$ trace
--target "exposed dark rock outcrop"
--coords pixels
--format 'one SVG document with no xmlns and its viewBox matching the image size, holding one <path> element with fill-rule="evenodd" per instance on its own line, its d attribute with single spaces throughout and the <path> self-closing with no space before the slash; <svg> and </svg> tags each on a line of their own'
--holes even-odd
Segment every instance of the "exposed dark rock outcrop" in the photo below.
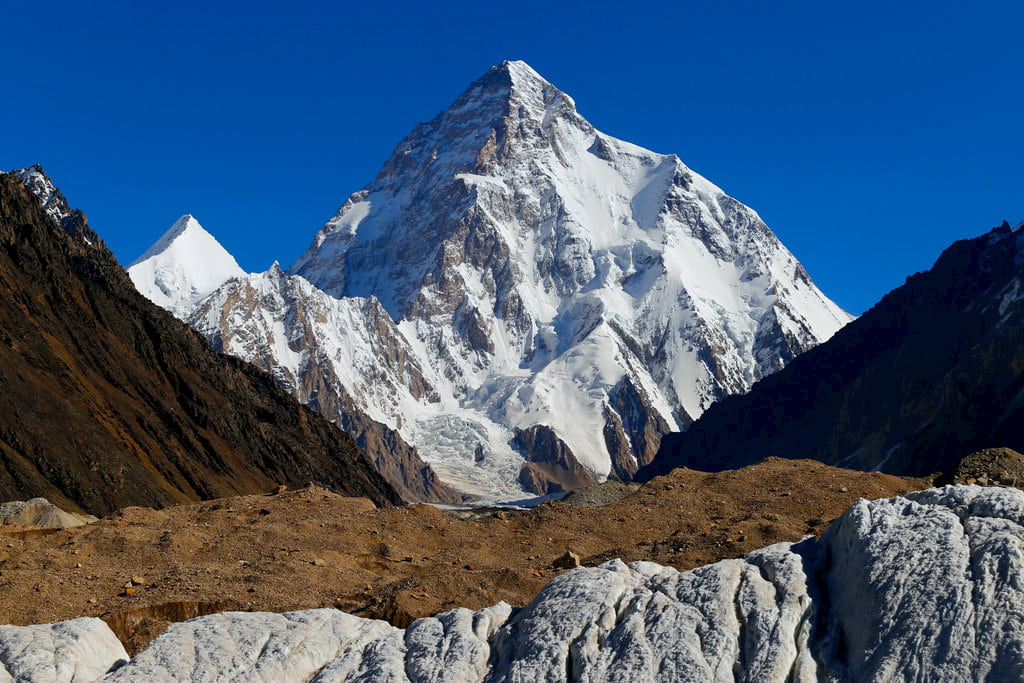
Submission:
<svg viewBox="0 0 1024 683">
<path fill-rule="evenodd" d="M 528 490 L 541 495 L 566 491 L 598 483 L 597 477 L 580 464 L 573 453 L 551 428 L 545 425 L 534 425 L 524 430 L 519 428 L 515 432 L 517 441 L 523 450 L 526 460 L 520 471 L 519 482 Z"/>
<path fill-rule="evenodd" d="M 936 485 L 955 484 L 978 484 L 984 486 L 1008 486 L 1024 488 L 1024 455 L 1012 449 L 1006 448 L 988 448 L 971 454 L 965 458 L 950 471 L 937 479 Z"/>
<path fill-rule="evenodd" d="M 708 469 L 738 468 L 769 456 L 816 459 L 829 464 L 918 476 L 950 470 L 966 455 L 981 448 L 1005 446 L 1024 451 L 1024 230 L 1005 224 L 980 237 L 956 242 L 945 251 L 930 270 L 912 276 L 861 317 L 838 332 L 830 341 L 794 359 L 786 368 L 758 382 L 747 395 L 728 397 L 707 411 L 686 433 L 667 435 L 655 461 L 636 475 L 642 481 L 680 466 Z"/>
<path fill-rule="evenodd" d="M 653 406 L 652 398 L 626 375 L 609 391 L 610 408 L 606 406 L 604 434 L 606 445 L 611 456 L 613 474 L 621 481 L 630 481 L 640 466 L 646 465 L 654 459 L 664 435 L 671 432 L 672 428 Z"/>
<path fill-rule="evenodd" d="M 369 497 L 379 504 L 400 503 L 400 497 L 374 470 L 353 439 L 279 389 L 272 378 L 248 364 L 214 352 L 198 334 L 139 295 L 121 267 L 88 225 L 82 212 L 75 212 L 59 225 L 14 174 L 2 174 L 0 186 L 0 500 L 44 496 L 58 505 L 103 514 L 128 505 L 161 506 L 193 500 L 266 490 L 280 481 L 297 486 L 313 480 L 347 495 Z"/>
</svg>

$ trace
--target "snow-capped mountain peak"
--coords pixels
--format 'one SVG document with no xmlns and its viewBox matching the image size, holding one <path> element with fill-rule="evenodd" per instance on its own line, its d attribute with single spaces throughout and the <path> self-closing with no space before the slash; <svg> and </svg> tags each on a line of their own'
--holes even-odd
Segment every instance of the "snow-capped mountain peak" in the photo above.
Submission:
<svg viewBox="0 0 1024 683">
<path fill-rule="evenodd" d="M 659 154 L 599 132 L 578 113 L 574 101 L 523 62 L 510 61 L 491 68 L 446 109 L 402 139 L 372 184 L 351 195 L 287 272 L 294 279 L 281 296 L 302 298 L 301 307 L 277 297 L 238 297 L 226 291 L 209 299 L 192 323 L 213 339 L 235 339 L 233 324 L 246 325 L 245 345 L 231 351 L 307 388 L 311 405 L 327 394 L 351 398 L 364 412 L 399 432 L 451 485 L 493 499 L 548 493 L 609 475 L 625 480 L 653 457 L 664 433 L 684 428 L 715 400 L 741 391 L 831 335 L 851 318 L 815 288 L 806 271 L 754 212 L 687 167 L 676 155 Z M 265 350 L 280 349 L 280 358 L 267 357 Z"/>
<path fill-rule="evenodd" d="M 231 255 L 190 213 L 180 217 L 155 244 L 127 267 L 129 275 L 141 293 L 155 303 L 169 310 L 183 320 L 195 305 L 229 279 L 246 275 Z"/>
<path fill-rule="evenodd" d="M 575 113 L 575 102 L 571 97 L 554 86 L 525 62 L 517 61 L 506 61 L 495 67 L 482 78 L 480 82 L 494 81 L 501 86 L 507 87 L 511 104 L 533 104 L 532 114 L 538 115 L 548 112 L 560 110 L 566 113 Z"/>
<path fill-rule="evenodd" d="M 141 255 L 130 264 L 129 268 L 173 248 L 175 241 L 189 233 L 193 239 L 204 234 L 212 238 L 191 214 L 186 214 L 178 218 L 162 236 Z"/>
<path fill-rule="evenodd" d="M 433 406 L 403 417 L 407 438 L 444 459 L 437 471 L 452 478 L 483 477 L 487 459 L 467 459 L 456 473 L 454 451 L 472 452 L 478 438 L 495 426 L 512 450 L 529 451 L 538 439 L 525 431 L 539 424 L 551 429 L 543 438 L 597 474 L 627 478 L 664 432 L 685 426 L 717 398 L 748 389 L 757 379 L 778 369 L 798 353 L 828 338 L 850 318 L 815 288 L 806 272 L 755 213 L 685 166 L 676 155 L 661 155 L 599 132 L 578 113 L 574 101 L 522 62 L 505 62 L 489 70 L 431 122 L 420 124 L 399 144 L 375 181 L 349 198 L 290 270 L 335 297 L 376 297 L 397 324 L 441 395 L 448 441 L 439 444 Z"/>
</svg>

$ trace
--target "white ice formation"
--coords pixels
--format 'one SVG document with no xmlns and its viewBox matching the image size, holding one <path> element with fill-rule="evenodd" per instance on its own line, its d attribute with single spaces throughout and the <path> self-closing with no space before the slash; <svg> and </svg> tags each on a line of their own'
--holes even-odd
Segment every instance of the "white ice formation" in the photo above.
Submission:
<svg viewBox="0 0 1024 683">
<path fill-rule="evenodd" d="M 78 526 L 97 521 L 96 517 L 85 514 L 66 511 L 61 509 L 44 498 L 34 498 L 27 501 L 12 501 L 0 504 L 0 525 L 33 525 L 38 527 L 60 529 Z"/>
<path fill-rule="evenodd" d="M 888 500 L 858 501 L 833 523 L 821 540 L 778 545 L 686 572 L 642 561 L 627 565 L 618 560 L 569 572 L 551 581 L 527 607 L 516 610 L 503 603 L 477 611 L 458 609 L 416 621 L 406 630 L 332 610 L 312 610 L 287 614 L 223 613 L 173 625 L 138 656 L 100 679 L 106 681 L 564 681 L 926 681 L 1015 681 L 1024 678 L 1024 498 L 1020 490 L 966 486 L 923 491 Z M 63 642 L 73 635 L 57 626 L 0 629 L 0 673 L 30 670 L 19 658 L 33 657 L 49 666 L 56 651 L 86 653 Z M 105 661 L 112 667 L 123 654 L 110 651 Z M 104 665 L 90 658 L 89 672 Z"/>
<path fill-rule="evenodd" d="M 21 627 L 0 625 L 0 683 L 87 683 L 97 680 L 113 668 L 127 662 L 128 654 L 116 636 L 102 620 L 94 618 L 80 618 L 59 623 Z"/>
</svg>

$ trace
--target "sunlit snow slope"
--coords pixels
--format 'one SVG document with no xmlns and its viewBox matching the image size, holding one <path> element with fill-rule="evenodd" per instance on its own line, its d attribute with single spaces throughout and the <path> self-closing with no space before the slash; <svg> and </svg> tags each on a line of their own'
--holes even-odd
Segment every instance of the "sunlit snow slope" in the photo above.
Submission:
<svg viewBox="0 0 1024 683">
<path fill-rule="evenodd" d="M 740 391 L 831 335 L 851 318 L 817 290 L 799 263 L 755 214 L 670 155 L 660 155 L 600 133 L 577 113 L 574 102 L 522 62 L 506 62 L 490 70 L 432 122 L 418 125 L 398 146 L 374 182 L 350 198 L 316 236 L 309 250 L 284 274 L 269 273 L 228 282 L 192 312 L 189 322 L 226 351 L 261 364 L 313 405 L 326 391 L 348 394 L 372 417 L 394 428 L 420 451 L 444 480 L 465 491 L 496 499 L 544 494 L 607 475 L 627 479 L 654 456 L 663 434 L 685 427 L 715 400 Z"/>
<path fill-rule="evenodd" d="M 184 318 L 196 303 L 207 296 L 230 278 L 244 276 L 244 272 L 230 254 L 190 215 L 184 215 L 177 220 L 159 240 L 127 268 L 130 277 L 140 292 L 154 303 L 169 310 L 179 318 Z"/>
</svg>

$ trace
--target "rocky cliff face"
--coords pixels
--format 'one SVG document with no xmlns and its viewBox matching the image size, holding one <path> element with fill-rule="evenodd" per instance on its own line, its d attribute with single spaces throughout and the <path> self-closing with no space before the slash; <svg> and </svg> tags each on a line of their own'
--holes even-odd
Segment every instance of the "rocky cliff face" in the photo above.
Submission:
<svg viewBox="0 0 1024 683">
<path fill-rule="evenodd" d="M 519 610 L 502 603 L 480 610 L 457 609 L 413 622 L 407 629 L 326 609 L 286 613 L 221 613 L 173 625 L 135 657 L 98 681 L 168 681 L 254 678 L 287 681 L 381 680 L 396 681 L 614 681 L 822 681 L 1019 680 L 1024 674 L 1024 563 L 1024 495 L 1018 490 L 970 486 L 928 490 L 889 500 L 857 501 L 817 540 L 779 544 L 686 572 L 648 562 L 623 563 L 618 560 L 574 570 L 551 581 L 530 604 Z M 0 662 L 11 672 L 25 672 L 27 662 L 77 661 L 92 676 L 126 657 L 99 620 L 78 620 L 49 627 L 0 627 Z M 78 640 L 97 643 L 90 652 L 75 644 Z"/>
<path fill-rule="evenodd" d="M 550 431 L 561 452 L 540 459 L 564 461 L 597 477 L 626 478 L 653 458 L 663 435 L 687 425 L 719 397 L 747 390 L 754 381 L 781 368 L 796 355 L 829 337 L 850 318 L 819 292 L 801 266 L 753 212 L 686 167 L 676 156 L 657 154 L 598 132 L 577 112 L 574 101 L 521 62 L 507 62 L 490 70 L 433 121 L 419 125 L 400 143 L 374 182 L 350 197 L 288 272 L 322 293 L 291 281 L 281 294 L 297 297 L 283 309 L 337 308 L 312 326 L 239 300 L 236 284 L 226 283 L 189 320 L 210 339 L 246 339 L 224 348 L 268 369 L 281 381 L 343 390 L 367 416 L 394 429 L 454 488 L 492 498 L 517 497 L 550 489 L 563 474 L 544 475 L 526 465 L 520 431 L 540 425 Z M 265 319 L 257 333 L 235 334 L 234 326 Z"/>
<path fill-rule="evenodd" d="M 460 502 L 463 496 L 443 483 L 398 431 L 388 426 L 398 415 L 388 409 L 394 396 L 406 391 L 416 398 L 436 398 L 436 393 L 424 378 L 415 356 L 387 313 L 375 299 L 333 299 L 298 276 L 286 276 L 276 264 L 268 272 L 232 278 L 192 309 L 187 321 L 218 350 L 244 359 L 271 373 L 282 388 L 350 433 L 370 456 L 379 472 L 409 501 Z"/>
<path fill-rule="evenodd" d="M 995 445 L 1024 449 L 1024 229 L 1005 224 L 983 236 L 955 243 L 942 254 L 931 270 L 915 275 L 829 341 L 795 360 L 784 370 L 759 382 L 747 395 L 728 398 L 712 408 L 685 433 L 667 438 L 654 462 L 639 475 L 645 479 L 675 467 L 734 468 L 771 456 L 815 459 L 840 466 L 914 475 L 948 472 L 968 453 Z"/>
<path fill-rule="evenodd" d="M 80 213 L 71 209 L 66 199 L 43 170 L 39 164 L 9 172 L 24 184 L 28 190 L 39 199 L 48 217 L 63 228 L 66 232 L 77 240 L 78 244 L 93 247 L 100 251 L 105 251 L 105 246 L 99 237 L 81 217 Z"/>
<path fill-rule="evenodd" d="M 353 441 L 318 415 L 296 403 L 266 375 L 245 363 L 213 352 L 199 335 L 141 297 L 121 268 L 78 211 L 65 214 L 67 203 L 57 193 L 40 201 L 21 180 L 26 173 L 0 174 L 0 387 L 0 501 L 42 495 L 59 505 L 101 514 L 129 505 L 158 506 L 198 499 L 265 490 L 280 482 L 300 484 L 313 480 L 355 496 L 367 496 L 382 504 L 401 502 L 398 496 L 377 474 Z M 30 175 L 51 190 L 53 185 L 37 167 Z"/>
</svg>

